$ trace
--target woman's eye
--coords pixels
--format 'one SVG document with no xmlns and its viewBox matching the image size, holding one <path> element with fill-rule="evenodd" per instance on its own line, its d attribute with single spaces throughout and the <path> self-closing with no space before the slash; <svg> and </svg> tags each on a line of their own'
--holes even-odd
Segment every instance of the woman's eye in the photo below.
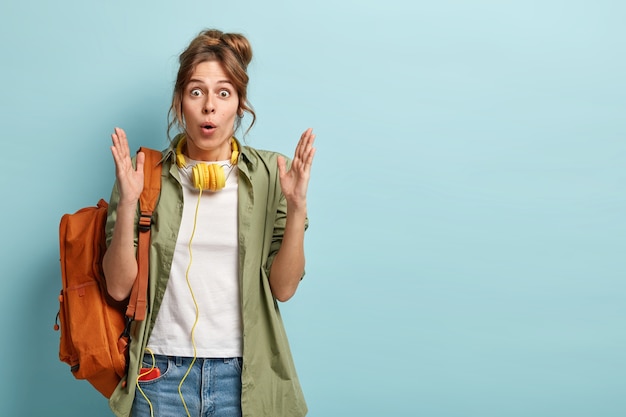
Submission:
<svg viewBox="0 0 626 417">
<path fill-rule="evenodd" d="M 223 98 L 227 98 L 231 95 L 229 91 L 227 90 L 222 90 L 219 92 L 219 96 Z"/>
<path fill-rule="evenodd" d="M 200 89 L 195 88 L 190 91 L 190 95 L 196 97 L 202 96 L 201 95 L 202 93 Z"/>
</svg>

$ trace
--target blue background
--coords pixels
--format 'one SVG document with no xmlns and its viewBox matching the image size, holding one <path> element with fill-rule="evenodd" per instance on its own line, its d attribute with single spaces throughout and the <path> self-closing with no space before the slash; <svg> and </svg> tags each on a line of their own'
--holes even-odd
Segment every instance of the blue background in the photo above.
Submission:
<svg viewBox="0 0 626 417">
<path fill-rule="evenodd" d="M 0 310 L 4 388 L 0 393 L 0 416 L 107 416 L 107 402 L 84 381 L 74 381 L 67 366 L 57 360 L 58 334 L 52 331 L 60 286 L 58 235 L 59 217 L 108 196 L 115 177 L 108 139 L 114 125 L 126 128 L 132 146 L 166 147 L 166 119 L 179 53 L 202 28 L 212 27 L 245 33 L 254 47 L 249 96 L 259 120 L 244 140 L 254 146 L 291 154 L 301 132 L 310 125 L 316 129 L 318 149 L 310 188 L 307 277 L 293 300 L 283 305 L 283 314 L 312 417 L 342 416 L 517 417 L 622 417 L 626 415 L 626 218 L 626 53 L 625 4 L 617 1 L 496 0 L 383 1 L 145 1 L 8 0 L 0 4 L 0 53 L 3 157 Z"/>
</svg>

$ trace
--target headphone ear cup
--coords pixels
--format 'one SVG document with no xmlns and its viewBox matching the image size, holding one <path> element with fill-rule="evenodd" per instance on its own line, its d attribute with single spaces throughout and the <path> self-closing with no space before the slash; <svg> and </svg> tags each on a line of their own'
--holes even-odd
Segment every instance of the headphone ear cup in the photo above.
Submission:
<svg viewBox="0 0 626 417">
<path fill-rule="evenodd" d="M 217 164 L 211 164 L 199 163 L 192 167 L 192 180 L 195 188 L 202 190 L 218 191 L 225 187 L 225 174 L 223 168 Z"/>
<path fill-rule="evenodd" d="M 211 184 L 214 188 L 213 191 L 220 190 L 224 188 L 226 184 L 226 180 L 224 170 L 222 166 L 215 164 L 211 164 L 212 170 L 212 179 Z"/>
</svg>

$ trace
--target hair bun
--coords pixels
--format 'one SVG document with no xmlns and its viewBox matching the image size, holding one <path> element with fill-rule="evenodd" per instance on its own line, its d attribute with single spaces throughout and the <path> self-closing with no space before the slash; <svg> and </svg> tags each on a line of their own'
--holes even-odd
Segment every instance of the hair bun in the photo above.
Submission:
<svg viewBox="0 0 626 417">
<path fill-rule="evenodd" d="M 247 67 L 252 58 L 252 48 L 247 38 L 241 34 L 235 33 L 225 33 L 216 29 L 210 29 L 202 32 L 200 35 L 204 37 L 206 46 L 216 46 L 222 43 L 228 46 L 237 56 L 242 64 Z"/>
<path fill-rule="evenodd" d="M 250 44 L 247 38 L 240 34 L 236 33 L 226 33 L 221 36 L 221 38 L 239 57 L 246 68 L 251 61 L 252 57 L 252 49 Z"/>
</svg>

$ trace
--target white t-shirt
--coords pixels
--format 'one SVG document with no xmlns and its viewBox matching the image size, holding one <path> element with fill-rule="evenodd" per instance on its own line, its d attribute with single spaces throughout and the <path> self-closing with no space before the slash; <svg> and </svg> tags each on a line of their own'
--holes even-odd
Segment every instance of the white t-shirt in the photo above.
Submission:
<svg viewBox="0 0 626 417">
<path fill-rule="evenodd" d="M 237 187 L 237 167 L 230 165 L 229 161 L 215 162 L 223 167 L 227 176 L 225 188 L 215 192 L 203 191 L 198 202 L 199 191 L 193 187 L 191 179 L 191 168 L 198 162 L 187 159 L 187 166 L 179 169 L 183 188 L 184 208 L 169 280 L 148 346 L 156 354 L 193 357 L 192 328 L 198 316 L 193 336 L 196 348 L 195 356 L 207 358 L 242 357 L 242 326 L 238 272 Z M 191 239 L 191 264 L 189 247 Z M 197 316 L 194 297 L 198 307 Z"/>
</svg>

